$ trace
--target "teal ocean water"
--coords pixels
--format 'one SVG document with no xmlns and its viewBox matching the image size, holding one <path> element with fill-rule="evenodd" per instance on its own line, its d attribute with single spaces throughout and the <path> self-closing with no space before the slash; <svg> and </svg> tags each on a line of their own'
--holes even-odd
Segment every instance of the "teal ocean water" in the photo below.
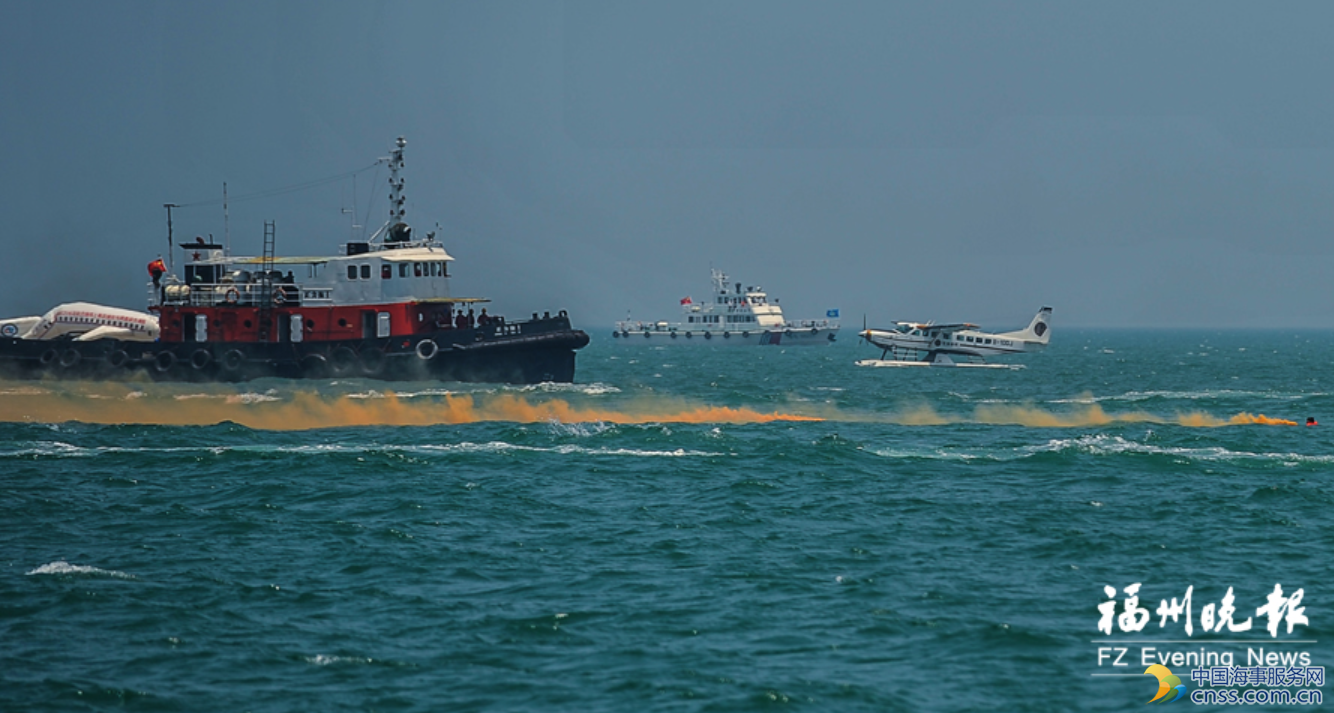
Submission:
<svg viewBox="0 0 1334 713">
<path fill-rule="evenodd" d="M 1099 676 L 1098 646 L 1109 637 L 1097 630 L 1104 587 L 1138 584 L 1147 609 L 1194 587 L 1194 636 L 1155 615 L 1138 637 L 1193 652 L 1210 640 L 1252 640 L 1268 649 L 1308 651 L 1316 666 L 1329 663 L 1334 531 L 1334 333 L 1077 331 L 1058 329 L 1048 352 L 1022 358 L 1023 371 L 866 369 L 851 364 L 876 353 L 846 333 L 837 345 L 808 348 L 649 347 L 598 335 L 579 358 L 578 384 L 507 387 L 482 385 L 258 382 L 240 386 L 0 384 L 0 602 L 0 710 L 285 711 L 1026 711 L 1139 709 L 1158 686 L 1138 665 L 1123 676 Z M 1251 616 L 1277 584 L 1303 591 L 1307 624 L 1271 639 L 1262 616 L 1243 634 L 1201 632 L 1200 607 L 1235 589 L 1237 620 Z M 1315 428 L 1259 424 L 1240 414 L 1327 424 Z"/>
</svg>

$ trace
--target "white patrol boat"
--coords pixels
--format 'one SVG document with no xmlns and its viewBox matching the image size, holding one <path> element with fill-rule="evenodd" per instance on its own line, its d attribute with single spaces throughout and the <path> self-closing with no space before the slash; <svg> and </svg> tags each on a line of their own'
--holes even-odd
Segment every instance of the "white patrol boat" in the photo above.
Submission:
<svg viewBox="0 0 1334 713">
<path fill-rule="evenodd" d="M 753 286 L 742 289 L 742 283 L 731 284 L 727 275 L 716 269 L 712 269 L 712 299 L 698 302 L 688 296 L 679 301 L 684 317 L 679 322 L 624 320 L 616 322 L 613 337 L 647 343 L 691 343 L 765 345 L 800 345 L 827 344 L 834 341 L 839 328 L 838 309 L 828 310 L 824 319 L 787 321 L 777 300 L 771 300 L 761 287 Z"/>
</svg>

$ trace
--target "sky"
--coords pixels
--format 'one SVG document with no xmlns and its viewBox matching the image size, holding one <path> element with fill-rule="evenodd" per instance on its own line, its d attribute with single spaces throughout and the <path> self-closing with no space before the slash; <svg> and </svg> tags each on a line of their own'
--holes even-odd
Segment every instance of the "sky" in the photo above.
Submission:
<svg viewBox="0 0 1334 713">
<path fill-rule="evenodd" d="M 8 0 L 0 6 L 0 203 L 8 259 L 1 264 L 0 317 L 36 314 L 77 299 L 143 310 L 148 295 L 145 265 L 167 247 L 165 203 L 172 202 L 176 238 L 229 234 L 235 253 L 260 253 L 264 221 L 275 221 L 279 255 L 334 254 L 361 223 L 375 229 L 387 215 L 385 171 L 374 169 L 311 189 L 262 199 L 234 199 L 365 169 L 405 135 L 407 216 L 420 232 L 435 229 L 452 256 L 453 294 L 493 299 L 492 311 L 512 316 L 566 308 L 577 326 L 608 334 L 616 319 L 676 319 L 679 299 L 707 295 L 711 266 L 768 291 L 792 318 L 816 318 L 837 307 L 848 326 L 897 320 L 968 321 L 1000 329 L 1024 326 L 1041 304 L 1054 307 L 1054 324 L 1079 327 L 1334 328 L 1334 92 L 1329 92 L 1334 4 L 1317 2 L 946 2 L 734 0 L 483 2 L 246 1 L 190 2 Z M 224 181 L 232 198 L 225 225 L 220 201 Z"/>
</svg>

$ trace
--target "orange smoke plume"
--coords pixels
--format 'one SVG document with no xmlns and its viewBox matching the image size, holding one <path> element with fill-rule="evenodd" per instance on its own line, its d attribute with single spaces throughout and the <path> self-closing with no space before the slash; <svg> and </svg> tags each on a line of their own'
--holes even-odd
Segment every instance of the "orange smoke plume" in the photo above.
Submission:
<svg viewBox="0 0 1334 713">
<path fill-rule="evenodd" d="M 1100 427 L 1128 423 L 1168 424 L 1204 428 L 1238 425 L 1298 425 L 1295 421 L 1243 413 L 1224 419 L 1201 411 L 1163 415 L 1139 411 L 1109 414 L 1098 404 L 1081 405 L 1069 410 L 1054 411 L 1027 404 L 981 404 L 970 413 L 942 414 L 928 404 L 919 404 L 894 413 L 859 413 L 819 407 L 812 415 L 737 407 L 702 405 L 659 396 L 627 399 L 612 407 L 581 404 L 558 398 L 526 397 L 509 393 L 489 394 L 398 395 L 394 393 L 322 394 L 312 390 L 256 393 L 235 391 L 235 386 L 144 384 L 139 385 L 70 383 L 12 386 L 0 383 L 0 422 L 66 422 L 189 426 L 233 422 L 259 430 L 290 430 L 366 426 L 415 426 L 496 422 L 534 422 L 643 424 L 648 423 L 765 423 L 779 421 L 833 421 L 925 426 L 960 424 L 1009 425 L 1036 428 Z"/>
<path fill-rule="evenodd" d="M 642 409 L 624 410 L 576 406 L 562 399 L 535 401 L 507 394 L 478 398 L 468 394 L 406 399 L 392 393 L 365 395 L 322 395 L 304 390 L 281 396 L 227 393 L 216 391 L 173 395 L 169 389 L 148 386 L 145 391 L 131 391 L 123 387 L 103 386 L 95 389 L 75 388 L 59 392 L 38 388 L 20 388 L 0 392 L 0 421 L 48 423 L 70 421 L 109 424 L 186 425 L 210 425 L 229 421 L 262 430 L 294 430 L 371 425 L 412 426 L 473 423 L 485 421 L 534 422 L 554 421 L 566 423 L 595 422 L 634 424 L 661 422 L 684 423 L 761 423 L 777 421 L 816 421 L 820 418 L 745 408 L 687 405 L 649 405 Z"/>
<path fill-rule="evenodd" d="M 1290 420 L 1281 419 L 1268 417 L 1262 414 L 1258 415 L 1243 412 L 1232 417 L 1229 421 L 1230 424 L 1236 424 L 1240 425 L 1249 424 L 1272 425 L 1297 426 L 1297 422 Z"/>
</svg>

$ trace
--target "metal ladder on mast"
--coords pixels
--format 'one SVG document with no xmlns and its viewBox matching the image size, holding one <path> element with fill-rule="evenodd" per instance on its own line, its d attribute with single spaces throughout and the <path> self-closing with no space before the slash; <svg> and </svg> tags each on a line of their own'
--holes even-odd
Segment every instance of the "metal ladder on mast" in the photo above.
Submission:
<svg viewBox="0 0 1334 713">
<path fill-rule="evenodd" d="M 261 343 L 270 341 L 273 324 L 273 310 L 275 294 L 272 276 L 276 236 L 276 221 L 264 221 L 264 235 L 259 296 L 260 302 L 257 318 L 258 324 L 258 339 Z"/>
</svg>

